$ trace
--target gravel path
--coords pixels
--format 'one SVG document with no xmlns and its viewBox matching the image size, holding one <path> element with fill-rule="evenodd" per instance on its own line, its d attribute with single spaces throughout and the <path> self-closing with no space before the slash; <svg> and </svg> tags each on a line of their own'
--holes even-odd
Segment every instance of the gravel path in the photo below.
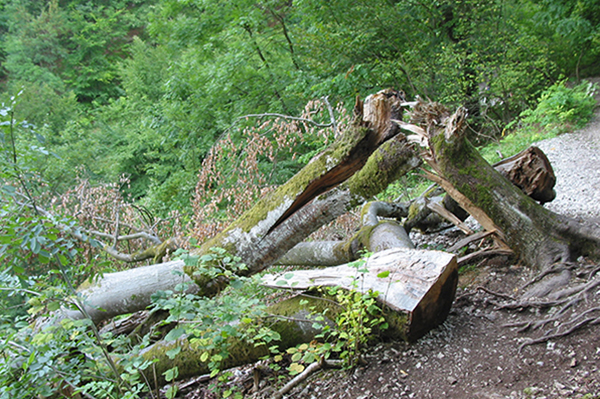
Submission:
<svg viewBox="0 0 600 399">
<path fill-rule="evenodd" d="M 555 200 L 544 205 L 549 209 L 557 213 L 590 220 L 600 223 L 600 108 L 597 108 L 593 119 L 584 129 L 539 142 L 535 144 L 546 154 L 550 161 L 556 174 L 557 182 L 555 188 L 557 195 Z M 596 93 L 596 99 L 600 102 L 600 93 Z M 600 77 L 593 80 L 599 82 Z"/>
</svg>

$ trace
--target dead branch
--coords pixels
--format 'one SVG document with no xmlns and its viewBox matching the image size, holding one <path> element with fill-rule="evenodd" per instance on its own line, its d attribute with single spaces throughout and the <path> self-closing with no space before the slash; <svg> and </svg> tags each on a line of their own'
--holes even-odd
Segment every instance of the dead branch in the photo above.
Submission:
<svg viewBox="0 0 600 399">
<path fill-rule="evenodd" d="M 274 399 L 281 399 L 287 393 L 302 382 L 306 380 L 310 375 L 319 370 L 327 368 L 341 368 L 341 361 L 329 360 L 322 358 L 319 362 L 316 362 L 309 365 L 303 372 L 299 374 L 285 385 L 277 392 L 271 397 Z"/>
<path fill-rule="evenodd" d="M 319 123 L 307 118 L 295 117 L 287 115 L 275 113 L 263 113 L 261 114 L 248 114 L 237 118 L 236 121 L 243 120 L 241 119 L 255 118 L 272 117 L 291 120 L 308 123 L 312 124 L 314 126 L 321 128 L 325 128 L 334 126 L 333 123 L 329 123 L 325 124 Z"/>
<path fill-rule="evenodd" d="M 157 237 L 149 233 L 140 231 L 136 233 L 122 236 L 118 235 L 119 228 L 119 212 L 117 212 L 117 217 L 115 230 L 115 234 L 104 233 L 93 230 L 88 230 L 83 228 L 75 229 L 63 223 L 59 222 L 57 217 L 40 206 L 32 204 L 17 202 L 18 205 L 34 209 L 41 215 L 54 223 L 57 228 L 67 234 L 80 241 L 88 243 L 100 248 L 109 255 L 118 260 L 130 263 L 143 261 L 148 259 L 152 259 L 156 262 L 160 262 L 169 251 L 173 251 L 178 248 L 177 240 L 172 238 L 163 242 Z M 133 240 L 135 239 L 145 239 L 154 243 L 155 245 L 135 252 L 131 254 L 120 252 L 116 247 L 117 242 Z M 86 235 L 91 235 L 113 241 L 113 246 L 95 239 L 95 243 Z"/>
</svg>

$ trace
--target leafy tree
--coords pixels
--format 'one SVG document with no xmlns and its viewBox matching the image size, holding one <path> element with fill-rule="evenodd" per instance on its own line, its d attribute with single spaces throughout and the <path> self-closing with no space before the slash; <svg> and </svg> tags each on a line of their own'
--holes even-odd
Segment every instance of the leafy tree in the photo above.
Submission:
<svg viewBox="0 0 600 399">
<path fill-rule="evenodd" d="M 597 1 L 589 0 L 570 1 L 566 0 L 536 0 L 537 9 L 534 16 L 537 29 L 547 37 L 550 50 L 550 57 L 558 66 L 561 72 L 566 76 L 574 75 L 579 79 L 583 70 L 589 74 L 599 72 L 598 66 L 600 61 L 600 5 Z"/>
</svg>

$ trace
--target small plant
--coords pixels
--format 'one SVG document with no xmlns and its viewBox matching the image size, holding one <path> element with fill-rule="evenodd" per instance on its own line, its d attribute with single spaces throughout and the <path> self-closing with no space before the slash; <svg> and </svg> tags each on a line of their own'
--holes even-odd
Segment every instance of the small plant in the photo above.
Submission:
<svg viewBox="0 0 600 399">
<path fill-rule="evenodd" d="M 337 286 L 323 289 L 324 296 L 333 298 L 341 310 L 336 312 L 335 326 L 327 325 L 324 314 L 312 314 L 313 328 L 321 329 L 322 333 L 317 336 L 322 342 L 313 341 L 309 344 L 305 343 L 288 349 L 287 353 L 292 355 L 291 360 L 292 362 L 288 368 L 291 375 L 298 374 L 304 370 L 304 364 L 309 364 L 317 361 L 322 358 L 327 359 L 334 353 L 345 362 L 346 367 L 353 367 L 361 362 L 361 355 L 365 347 L 371 338 L 374 328 L 384 329 L 388 327 L 376 299 L 380 293 L 371 291 L 364 292 L 362 285 L 364 274 L 368 272 L 366 259 L 370 254 L 365 254 L 363 258 L 349 264 L 357 269 L 357 274 L 354 278 L 351 291 Z M 378 277 L 386 278 L 389 272 L 385 272 Z M 277 356 L 275 360 L 280 360 L 281 356 Z"/>
<path fill-rule="evenodd" d="M 213 377 L 220 373 L 222 362 L 230 356 L 230 346 L 233 341 L 243 341 L 257 346 L 268 345 L 280 339 L 279 334 L 266 327 L 257 325 L 256 321 L 265 315 L 265 307 L 256 295 L 247 295 L 248 291 L 255 291 L 247 286 L 255 286 L 259 280 L 255 278 L 239 276 L 238 273 L 246 269 L 240 258 L 231 255 L 221 248 L 211 248 L 209 253 L 202 256 L 191 255 L 186 251 L 176 252 L 186 265 L 195 265 L 201 274 L 211 279 L 226 278 L 230 284 L 222 294 L 212 298 L 187 293 L 185 284 L 179 285 L 175 291 L 161 291 L 152 296 L 155 309 L 169 310 L 169 316 L 160 324 L 165 325 L 175 325 L 164 338 L 165 341 L 176 341 L 185 336 L 191 346 L 202 351 L 199 361 L 206 363 Z M 177 369 L 171 368 L 164 374 L 168 381 L 176 379 Z M 172 359 L 181 352 L 181 346 L 177 345 L 166 354 Z M 177 391 L 174 385 L 168 396 L 174 397 Z"/>
</svg>

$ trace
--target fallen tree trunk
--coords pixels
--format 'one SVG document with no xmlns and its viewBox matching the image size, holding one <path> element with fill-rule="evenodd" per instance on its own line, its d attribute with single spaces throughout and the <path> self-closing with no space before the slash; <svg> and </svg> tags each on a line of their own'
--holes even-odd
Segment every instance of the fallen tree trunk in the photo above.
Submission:
<svg viewBox="0 0 600 399">
<path fill-rule="evenodd" d="M 240 274 L 251 275 L 262 271 L 319 228 L 357 206 L 366 202 L 404 174 L 418 167 L 422 163 L 420 158 L 391 120 L 401 117 L 403 100 L 398 92 L 387 90 L 368 97 L 365 101 L 363 118 L 361 103 L 358 107 L 359 111 L 352 126 L 335 143 L 318 155 L 299 173 L 236 220 L 224 231 L 205 243 L 191 254 L 198 256 L 209 253 L 212 247 L 224 248 L 231 254 L 242 258 L 248 268 Z M 130 273 L 136 272 L 128 271 L 104 275 L 114 281 L 122 280 L 121 286 L 113 285 L 112 293 L 108 295 L 108 286 L 104 279 L 82 287 L 79 292 L 86 298 L 95 323 L 115 315 L 113 311 L 107 312 L 98 309 L 108 309 L 118 302 L 118 312 L 128 313 L 143 309 L 150 304 L 149 298 L 153 291 L 143 295 L 131 296 L 127 287 L 131 280 Z M 200 294 L 208 296 L 216 294 L 228 283 L 225 278 L 212 279 L 193 266 L 184 267 L 182 260 L 165 264 L 178 270 L 184 269 L 197 285 Z M 176 282 L 167 278 L 153 286 L 153 290 L 172 290 Z M 165 268 L 165 275 L 172 272 Z"/>
<path fill-rule="evenodd" d="M 365 265 L 343 265 L 329 268 L 289 272 L 284 275 L 268 275 L 263 277 L 263 284 L 273 288 L 287 288 L 297 290 L 307 290 L 319 287 L 339 287 L 349 290 L 356 290 L 360 292 L 375 292 L 379 302 L 397 313 L 394 329 L 395 337 L 410 341 L 414 341 L 445 320 L 450 310 L 455 293 L 458 280 L 458 271 L 455 255 L 439 251 L 429 251 L 401 248 L 393 248 L 379 252 L 368 258 Z"/>
<path fill-rule="evenodd" d="M 533 146 L 519 153 L 494 164 L 493 167 L 513 184 L 519 188 L 527 195 L 542 204 L 552 201 L 556 195 L 554 189 L 556 178 L 551 165 L 547 157 L 539 148 Z M 458 205 L 455 201 L 436 185 L 433 185 L 420 196 L 409 204 L 405 205 L 409 210 L 404 226 L 407 231 L 411 231 L 414 226 L 424 231 L 433 228 L 437 228 L 445 220 L 449 220 L 463 230 L 466 234 L 470 234 L 460 223 L 470 215 Z M 444 209 L 454 215 L 458 220 L 451 220 L 436 212 L 435 208 Z"/>
<path fill-rule="evenodd" d="M 399 219 L 406 216 L 408 212 L 406 207 L 397 204 L 375 201 L 364 204 L 362 212 L 362 228 L 346 241 L 315 241 L 301 242 L 288 251 L 285 255 L 275 263 L 282 265 L 323 266 L 336 266 L 359 259 L 364 252 L 377 252 L 391 248 L 415 248 L 405 230 L 396 220 L 382 220 L 378 218 L 395 218 Z"/>
<path fill-rule="evenodd" d="M 314 158 L 307 166 L 286 183 L 259 202 L 224 231 L 202 245 L 197 254 L 207 253 L 211 247 L 223 247 L 230 253 L 242 257 L 248 266 L 247 274 L 253 274 L 263 270 L 320 227 L 368 200 L 383 190 L 392 182 L 420 165 L 420 159 L 392 121 L 402 115 L 402 99 L 397 92 L 389 90 L 367 97 L 364 106 L 364 119 L 361 105 L 353 124 L 337 142 Z M 217 292 L 223 285 L 224 281 L 210 281 L 192 266 L 185 270 L 198 284 L 205 295 Z"/>
<path fill-rule="evenodd" d="M 466 110 L 460 107 L 453 116 L 444 108 L 438 105 L 424 104 L 420 103 L 414 108 L 414 118 L 428 134 L 428 143 L 430 152 L 426 158 L 435 173 L 430 173 L 430 177 L 441 185 L 448 194 L 481 223 L 489 230 L 497 229 L 506 243 L 525 263 L 541 270 L 557 262 L 566 262 L 579 255 L 600 256 L 600 229 L 591 224 L 553 213 L 535 202 L 488 164 L 466 139 Z"/>
<path fill-rule="evenodd" d="M 450 310 L 458 280 L 456 257 L 446 252 L 395 248 L 374 254 L 361 268 L 349 265 L 317 270 L 295 271 L 292 276 L 270 275 L 263 277 L 263 285 L 278 289 L 293 289 L 299 291 L 308 291 L 309 295 L 301 294 L 269 307 L 266 312 L 271 315 L 252 322 L 251 328 L 258 331 L 263 325 L 280 334 L 282 340 L 269 342 L 271 346 L 277 344 L 280 351 L 299 344 L 313 341 L 321 331 L 313 327 L 316 315 L 325 315 L 329 320 L 319 322 L 335 327 L 336 316 L 345 309 L 327 297 L 322 297 L 317 288 L 327 286 L 362 292 L 378 292 L 377 298 L 389 328 L 378 333 L 390 338 L 414 341 L 445 320 Z M 184 337 L 179 340 L 170 342 L 162 341 L 145 350 L 142 354 L 146 360 L 156 360 L 155 369 L 159 384 L 164 382 L 162 373 L 173 367 L 178 367 L 180 378 L 209 373 L 210 369 L 207 361 L 200 361 L 220 352 L 219 347 L 207 350 Z M 237 337 L 230 337 L 227 343 L 228 355 L 219 366 L 224 369 L 254 362 L 269 354 L 267 346 Z M 166 353 L 177 346 L 182 346 L 181 353 L 172 359 Z"/>
</svg>

